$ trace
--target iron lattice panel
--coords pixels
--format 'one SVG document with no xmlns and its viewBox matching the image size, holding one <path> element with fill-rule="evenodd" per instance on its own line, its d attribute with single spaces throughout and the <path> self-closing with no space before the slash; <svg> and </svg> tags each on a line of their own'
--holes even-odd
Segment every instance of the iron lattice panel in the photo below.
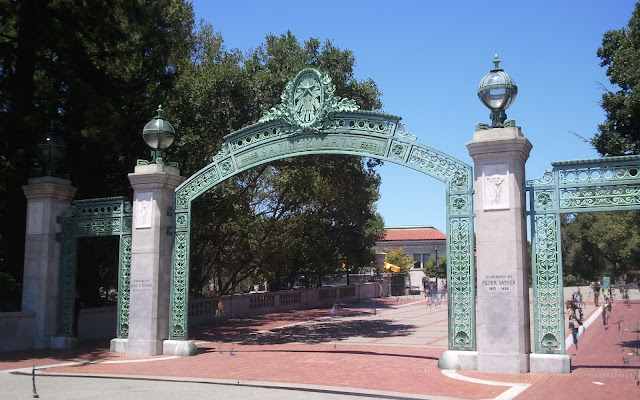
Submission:
<svg viewBox="0 0 640 400">
<path fill-rule="evenodd" d="M 536 353 L 565 354 L 564 336 L 564 304 L 562 280 L 562 264 L 560 214 L 565 213 L 602 211 L 635 210 L 640 209 L 640 156 L 622 156 L 596 159 L 559 162 L 553 163 L 553 169 L 545 171 L 543 177 L 525 182 L 529 200 L 529 209 L 526 213 L 531 216 L 532 258 L 532 273 L 534 300 L 534 336 Z"/>
<path fill-rule="evenodd" d="M 453 218 L 448 221 L 450 225 L 448 239 L 448 261 L 451 265 L 447 271 L 447 278 L 449 310 L 449 350 L 475 350 L 475 274 L 472 259 L 472 254 L 470 250 L 473 246 L 472 239 L 473 235 L 472 224 L 472 218 Z"/>
<path fill-rule="evenodd" d="M 71 336 L 73 332 L 77 259 L 77 239 L 83 237 L 120 236 L 119 255 L 117 329 L 117 338 L 128 338 L 130 287 L 132 220 L 132 205 L 122 197 L 75 200 L 68 211 L 57 218 L 63 228 L 59 237 L 61 244 L 61 255 L 60 266 L 57 334 L 61 336 Z"/>
</svg>

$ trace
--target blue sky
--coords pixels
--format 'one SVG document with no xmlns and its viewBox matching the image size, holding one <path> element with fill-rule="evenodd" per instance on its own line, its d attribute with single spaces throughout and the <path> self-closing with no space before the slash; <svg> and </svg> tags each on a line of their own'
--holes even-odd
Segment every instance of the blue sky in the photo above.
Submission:
<svg viewBox="0 0 640 400">
<path fill-rule="evenodd" d="M 507 111 L 508 118 L 514 120 L 534 146 L 527 164 L 527 179 L 537 178 L 556 161 L 599 157 L 593 149 L 570 132 L 590 139 L 605 116 L 599 104 L 603 88 L 612 89 L 595 53 L 606 30 L 625 28 L 634 8 L 635 0 L 492 1 L 488 2 L 455 0 L 435 1 L 325 0 L 321 2 L 244 0 L 240 1 L 196 0 L 193 4 L 197 19 L 204 19 L 222 34 L 227 49 L 236 48 L 245 51 L 258 47 L 267 34 L 281 35 L 290 29 L 300 42 L 312 37 L 331 40 L 336 47 L 353 50 L 356 60 L 355 77 L 360 80 L 372 78 L 382 92 L 383 111 L 402 117 L 407 130 L 418 137 L 418 142 L 442 151 L 469 164 L 473 164 L 464 144 L 472 140 L 476 122 L 489 123 L 489 111 L 478 100 L 476 93 L 480 80 L 493 67 L 492 58 L 498 53 L 502 68 L 515 80 L 519 90 L 516 101 Z M 381 196 L 377 206 L 387 226 L 414 225 L 432 225 L 441 230 L 446 231 L 445 188 L 440 181 L 407 168 L 387 163 L 379 170 L 382 177 Z"/>
</svg>

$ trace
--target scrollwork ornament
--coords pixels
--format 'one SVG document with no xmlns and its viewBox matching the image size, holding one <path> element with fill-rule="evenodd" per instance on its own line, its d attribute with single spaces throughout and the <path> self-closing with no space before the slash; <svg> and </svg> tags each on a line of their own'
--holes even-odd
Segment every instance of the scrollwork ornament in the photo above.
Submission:
<svg viewBox="0 0 640 400">
<path fill-rule="evenodd" d="M 602 208 L 610 206 L 635 206 L 640 205 L 640 187 L 616 186 L 609 186 L 597 188 L 581 188 L 561 189 L 560 200 L 561 209 L 576 208 L 593 208 L 595 207 Z"/>
<path fill-rule="evenodd" d="M 118 319 L 117 338 L 127 338 L 129 329 L 130 294 L 131 260 L 131 255 L 132 235 L 124 235 L 121 240 L 121 256 L 119 276 L 118 303 Z"/>
<path fill-rule="evenodd" d="M 471 268 L 471 261 L 469 253 L 470 239 L 470 223 L 468 218 L 455 218 L 450 220 L 451 228 L 451 242 L 448 254 L 451 265 L 450 274 L 451 281 L 449 284 L 451 292 L 451 316 L 449 333 L 454 348 L 470 350 L 474 348 L 475 344 L 472 339 L 474 327 L 472 325 L 472 314 L 475 308 L 473 295 Z"/>
<path fill-rule="evenodd" d="M 553 171 L 551 170 L 545 170 L 542 177 L 532 180 L 527 181 L 527 186 L 531 186 L 538 185 L 542 186 L 551 184 L 553 182 L 554 176 Z"/>
<path fill-rule="evenodd" d="M 396 131 L 396 135 L 401 138 L 407 140 L 411 141 L 415 141 L 417 140 L 417 136 L 412 134 L 407 131 L 405 125 L 401 123 L 399 123 Z"/>
<path fill-rule="evenodd" d="M 537 325 L 539 341 L 536 345 L 538 349 L 555 352 L 559 350 L 557 338 L 561 336 L 561 327 L 563 315 L 561 307 L 557 306 L 561 303 L 561 297 L 558 281 L 559 268 L 558 259 L 558 248 L 557 215 L 553 214 L 535 216 L 534 221 L 536 234 L 535 239 L 535 250 L 536 274 L 533 278 L 537 293 Z"/>
<path fill-rule="evenodd" d="M 187 299 L 188 276 L 187 257 L 189 235 L 185 232 L 175 234 L 174 251 L 174 258 L 172 276 L 171 300 L 170 331 L 170 339 L 175 340 L 186 340 L 187 312 L 188 308 Z"/>
<path fill-rule="evenodd" d="M 469 184 L 470 168 L 456 162 L 450 158 L 435 151 L 417 146 L 413 146 L 407 163 L 413 165 L 446 182 L 450 182 L 451 188 L 457 190 L 466 190 Z"/>
</svg>

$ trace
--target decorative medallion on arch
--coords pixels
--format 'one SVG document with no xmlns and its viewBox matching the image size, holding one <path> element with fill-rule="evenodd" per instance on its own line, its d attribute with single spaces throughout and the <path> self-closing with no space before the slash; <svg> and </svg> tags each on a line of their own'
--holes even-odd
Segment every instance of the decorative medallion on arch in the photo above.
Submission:
<svg viewBox="0 0 640 400">
<path fill-rule="evenodd" d="M 169 337 L 173 340 L 187 340 L 189 249 L 191 202 L 203 193 L 228 178 L 247 169 L 283 158 L 315 154 L 340 154 L 374 158 L 402 165 L 421 172 L 445 183 L 447 206 L 447 239 L 449 307 L 449 348 L 453 350 L 475 350 L 475 279 L 473 249 L 473 208 L 472 167 L 446 154 L 416 142 L 417 137 L 406 131 L 400 117 L 382 112 L 360 110 L 355 101 L 341 98 L 335 95 L 335 87 L 328 76 L 312 69 L 305 69 L 289 82 L 281 95 L 282 103 L 266 112 L 258 122 L 226 136 L 219 152 L 210 160 L 210 164 L 189 178 L 175 190 L 175 238 L 172 265 L 171 319 Z"/>
<path fill-rule="evenodd" d="M 305 132 L 316 133 L 330 124 L 332 113 L 344 111 L 354 111 L 360 108 L 353 100 L 341 99 L 334 94 L 335 88 L 327 74 L 323 74 L 311 68 L 302 70 L 294 79 L 289 81 L 281 96 L 282 103 L 266 112 L 258 122 L 280 121 L 280 133 L 298 134 Z"/>
<path fill-rule="evenodd" d="M 565 339 L 563 285 L 560 214 L 584 212 L 631 210 L 640 210 L 640 156 L 624 156 L 551 163 L 554 169 L 545 171 L 541 178 L 526 181 L 526 189 L 528 196 L 532 246 L 532 273 L 534 304 L 534 337 L 536 353 L 565 354 Z"/>
</svg>

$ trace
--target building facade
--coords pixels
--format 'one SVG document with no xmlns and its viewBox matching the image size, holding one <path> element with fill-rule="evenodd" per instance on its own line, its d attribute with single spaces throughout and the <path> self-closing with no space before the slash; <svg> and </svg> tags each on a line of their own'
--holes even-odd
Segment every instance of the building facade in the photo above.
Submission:
<svg viewBox="0 0 640 400">
<path fill-rule="evenodd" d="M 414 259 L 414 265 L 410 272 L 410 286 L 413 288 L 422 288 L 423 269 L 424 265 L 429 259 L 442 256 L 446 254 L 446 234 L 431 226 L 405 226 L 403 227 L 387 227 L 385 237 L 381 240 L 377 242 L 374 248 L 376 252 L 383 252 L 383 249 L 392 249 L 403 248 L 403 252 Z"/>
</svg>

